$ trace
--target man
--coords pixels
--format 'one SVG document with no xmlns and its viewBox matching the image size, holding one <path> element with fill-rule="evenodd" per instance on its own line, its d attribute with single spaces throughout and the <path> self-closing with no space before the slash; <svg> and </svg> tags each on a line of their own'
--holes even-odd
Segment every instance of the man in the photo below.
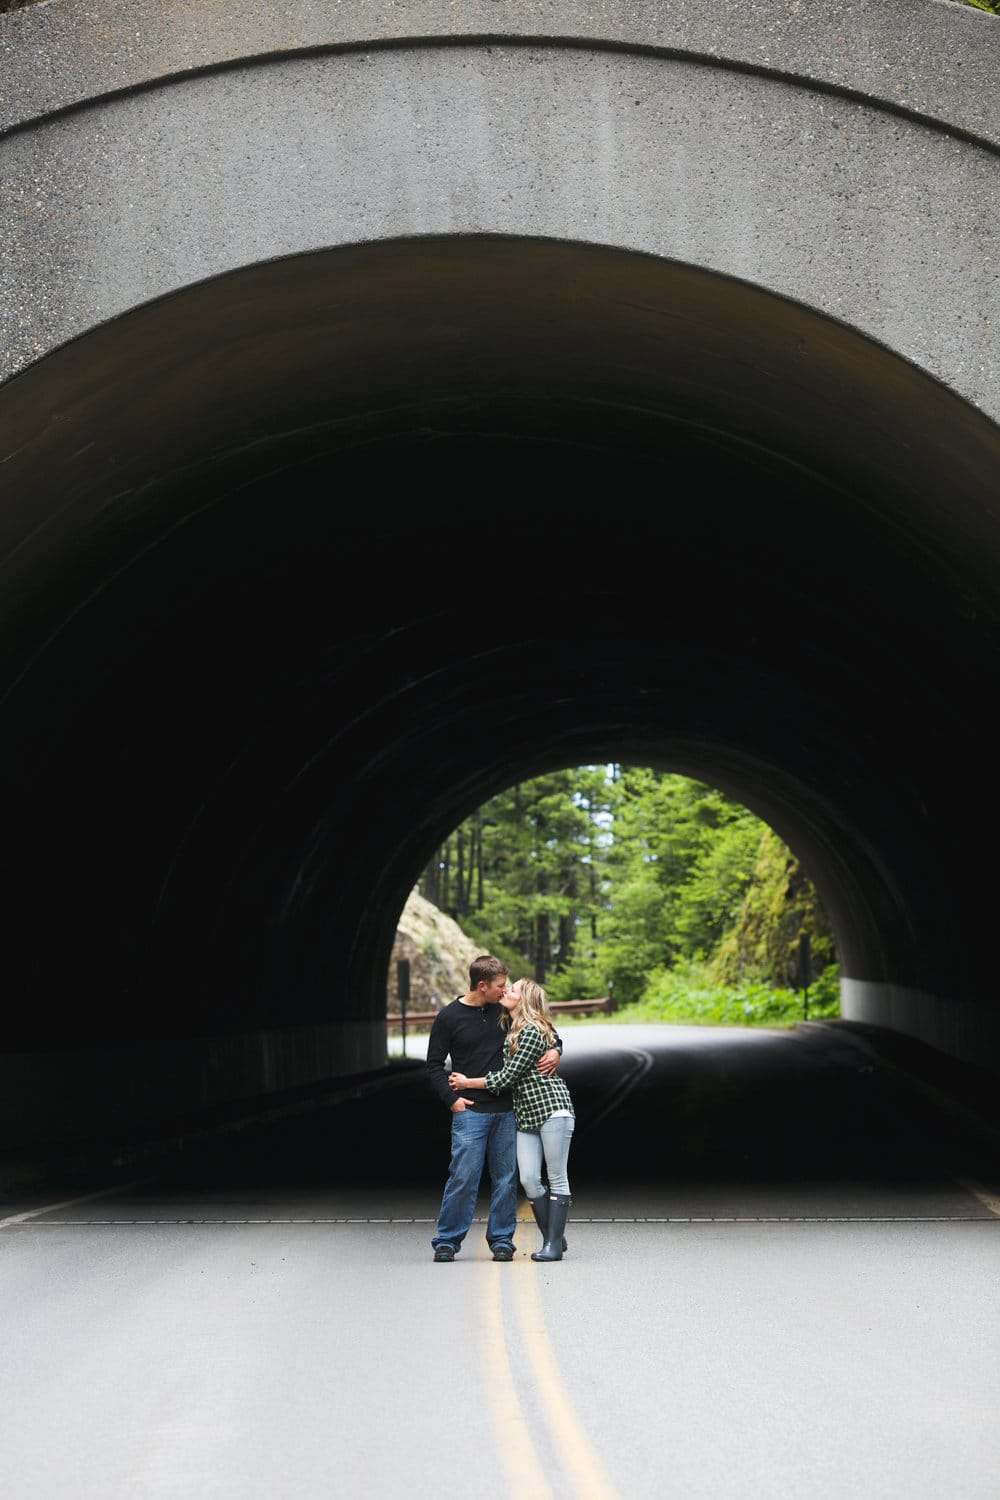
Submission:
<svg viewBox="0 0 1000 1500">
<path fill-rule="evenodd" d="M 492 1195 L 485 1237 L 497 1262 L 513 1260 L 517 1205 L 516 1127 L 510 1090 L 498 1095 L 468 1090 L 456 1093 L 447 1081 L 450 1070 L 478 1078 L 501 1067 L 504 1035 L 500 999 L 505 993 L 510 971 L 499 958 L 482 954 L 470 963 L 470 990 L 442 1009 L 434 1019 L 428 1045 L 426 1064 L 433 1090 L 451 1112 L 451 1161 L 432 1245 L 436 1262 L 453 1262 L 471 1226 L 484 1168 L 488 1164 Z M 563 1043 L 557 1036 L 557 1044 L 545 1052 L 537 1065 L 540 1072 L 549 1076 L 558 1066 Z"/>
</svg>

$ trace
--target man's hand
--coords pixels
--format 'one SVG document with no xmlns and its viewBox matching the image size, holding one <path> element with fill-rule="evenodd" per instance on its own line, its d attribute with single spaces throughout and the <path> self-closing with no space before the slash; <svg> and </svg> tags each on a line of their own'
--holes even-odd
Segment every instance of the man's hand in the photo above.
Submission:
<svg viewBox="0 0 1000 1500">
<path fill-rule="evenodd" d="M 451 1112 L 457 1113 L 474 1108 L 475 1101 L 469 1100 L 459 1097 L 451 1107 Z"/>
<path fill-rule="evenodd" d="M 550 1076 L 556 1072 L 560 1059 L 560 1054 L 557 1048 L 549 1048 L 540 1059 L 537 1065 L 537 1071 L 546 1076 Z"/>
</svg>

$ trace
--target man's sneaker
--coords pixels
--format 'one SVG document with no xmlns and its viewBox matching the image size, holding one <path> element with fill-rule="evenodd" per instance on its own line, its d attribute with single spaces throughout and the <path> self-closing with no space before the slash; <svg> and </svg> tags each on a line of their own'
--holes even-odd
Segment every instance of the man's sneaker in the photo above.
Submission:
<svg viewBox="0 0 1000 1500">
<path fill-rule="evenodd" d="M 497 1245 L 493 1251 L 493 1260 L 500 1262 L 509 1262 L 513 1260 L 514 1256 L 514 1251 L 512 1247 L 505 1245 Z"/>
<path fill-rule="evenodd" d="M 455 1257 L 455 1251 L 453 1247 L 449 1246 L 442 1246 L 435 1249 L 433 1258 L 434 1262 L 453 1262 Z"/>
</svg>

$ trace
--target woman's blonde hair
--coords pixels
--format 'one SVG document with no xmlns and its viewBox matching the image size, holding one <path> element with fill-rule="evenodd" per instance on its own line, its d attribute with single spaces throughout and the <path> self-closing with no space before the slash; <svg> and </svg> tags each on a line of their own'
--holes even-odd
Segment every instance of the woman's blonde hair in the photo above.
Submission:
<svg viewBox="0 0 1000 1500">
<path fill-rule="evenodd" d="M 540 1028 L 551 1046 L 555 1039 L 555 1031 L 549 1014 L 546 990 L 535 981 L 527 978 L 515 980 L 515 985 L 520 987 L 520 998 L 516 1010 L 510 1014 L 509 1035 L 511 1052 L 516 1051 L 520 1034 L 526 1026 L 534 1024 Z"/>
</svg>

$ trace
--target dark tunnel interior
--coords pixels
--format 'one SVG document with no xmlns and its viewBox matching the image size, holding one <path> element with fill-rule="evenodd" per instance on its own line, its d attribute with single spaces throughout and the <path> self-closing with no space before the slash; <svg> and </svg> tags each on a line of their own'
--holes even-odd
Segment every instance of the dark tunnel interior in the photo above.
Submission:
<svg viewBox="0 0 1000 1500">
<path fill-rule="evenodd" d="M 147 305 L 70 343 L 0 389 L 4 490 L 0 583 L 0 721 L 9 891 L 5 943 L 7 1046 L 15 1050 L 379 1019 L 396 920 L 415 877 L 445 834 L 496 790 L 543 770 L 614 757 L 664 766 L 718 786 L 762 815 L 800 855 L 834 923 L 844 973 L 966 1000 L 982 999 L 991 912 L 974 872 L 976 840 L 991 829 L 956 815 L 955 796 L 989 776 L 996 628 L 998 429 L 888 349 L 761 290 L 644 256 L 596 247 L 482 237 L 373 244 L 262 264 Z"/>
</svg>

